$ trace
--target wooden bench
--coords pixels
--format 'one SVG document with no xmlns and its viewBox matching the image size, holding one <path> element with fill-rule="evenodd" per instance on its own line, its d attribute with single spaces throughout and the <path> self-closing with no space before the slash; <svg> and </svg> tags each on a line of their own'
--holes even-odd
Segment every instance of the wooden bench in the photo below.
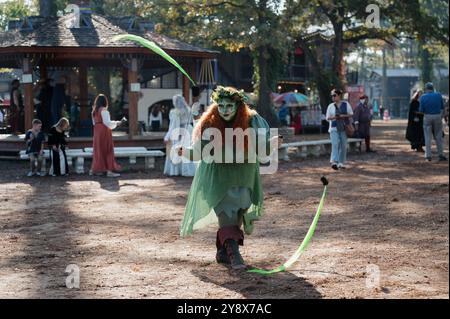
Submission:
<svg viewBox="0 0 450 319">
<path fill-rule="evenodd" d="M 289 161 L 289 149 L 292 148 L 296 149 L 296 155 L 302 158 L 306 158 L 309 156 L 319 157 L 319 156 L 331 153 L 331 142 L 330 138 L 325 140 L 305 141 L 286 143 L 282 144 L 279 150 L 279 159 Z M 347 142 L 349 146 L 349 151 L 353 152 L 357 149 L 361 152 L 361 146 L 364 139 L 356 138 L 348 138 Z"/>
<path fill-rule="evenodd" d="M 148 150 L 144 147 L 118 147 L 114 149 L 114 154 L 116 158 L 129 158 L 130 164 L 136 164 L 138 157 L 144 157 L 145 161 L 145 168 L 150 169 L 155 167 L 155 158 L 165 156 L 164 152 L 157 150 Z M 84 152 L 80 152 L 76 157 L 75 170 L 78 175 L 84 173 L 84 162 L 85 158 L 92 158 L 93 154 L 93 148 L 85 148 Z"/>
</svg>

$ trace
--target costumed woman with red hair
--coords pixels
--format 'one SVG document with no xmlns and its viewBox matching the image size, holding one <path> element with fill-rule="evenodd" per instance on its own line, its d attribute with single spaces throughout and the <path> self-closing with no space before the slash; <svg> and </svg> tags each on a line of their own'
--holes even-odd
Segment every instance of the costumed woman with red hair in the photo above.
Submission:
<svg viewBox="0 0 450 319">
<path fill-rule="evenodd" d="M 246 268 L 244 261 L 239 251 L 239 245 L 243 245 L 244 239 L 244 233 L 241 229 L 242 225 L 246 234 L 251 234 L 253 230 L 253 221 L 259 218 L 263 211 L 263 194 L 260 176 L 259 161 L 260 157 L 267 157 L 271 152 L 271 144 L 277 141 L 281 145 L 281 137 L 270 138 L 270 130 L 266 121 L 245 103 L 246 96 L 235 88 L 219 86 L 212 94 L 213 103 L 202 116 L 194 129 L 191 148 L 178 147 L 178 155 L 182 155 L 190 160 L 196 160 L 201 152 L 201 160 L 192 183 L 180 232 L 181 236 L 189 235 L 195 230 L 217 221 L 219 226 L 216 238 L 216 245 L 217 249 L 216 262 L 228 264 L 234 269 L 241 269 Z M 232 129 L 236 133 L 240 128 L 244 131 L 249 128 L 255 132 L 254 138 L 243 138 L 241 145 L 237 141 L 238 137 L 229 139 L 225 138 L 227 128 Z M 225 158 L 230 150 L 232 157 L 230 161 Z M 211 155 L 210 144 L 214 144 L 213 151 L 215 155 Z M 219 135 L 208 136 L 210 132 L 219 132 Z M 238 158 L 245 159 L 241 162 Z"/>
</svg>

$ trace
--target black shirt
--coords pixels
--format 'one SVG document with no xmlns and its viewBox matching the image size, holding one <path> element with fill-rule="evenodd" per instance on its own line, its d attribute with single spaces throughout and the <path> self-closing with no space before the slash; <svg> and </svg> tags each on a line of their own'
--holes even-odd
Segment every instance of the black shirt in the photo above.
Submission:
<svg viewBox="0 0 450 319">
<path fill-rule="evenodd" d="M 67 145 L 67 143 L 65 137 L 66 137 L 64 132 L 58 132 L 56 128 L 57 127 L 52 127 L 49 132 L 48 135 L 48 141 L 47 143 L 49 147 L 53 146 L 57 146 L 58 147 Z"/>
</svg>

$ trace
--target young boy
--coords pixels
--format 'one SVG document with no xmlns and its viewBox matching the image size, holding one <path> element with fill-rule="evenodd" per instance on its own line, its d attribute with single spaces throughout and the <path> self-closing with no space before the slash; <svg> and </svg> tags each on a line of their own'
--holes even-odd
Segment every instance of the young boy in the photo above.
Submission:
<svg viewBox="0 0 450 319">
<path fill-rule="evenodd" d="M 42 122 L 38 119 L 34 119 L 32 123 L 32 129 L 28 130 L 25 136 L 25 140 L 27 145 L 26 154 L 28 154 L 30 159 L 30 171 L 26 176 L 30 177 L 34 175 L 41 176 L 41 169 L 43 157 L 43 152 L 44 148 L 43 146 L 45 139 L 45 135 L 41 132 L 42 126 Z M 37 159 L 37 168 L 35 163 Z"/>
</svg>

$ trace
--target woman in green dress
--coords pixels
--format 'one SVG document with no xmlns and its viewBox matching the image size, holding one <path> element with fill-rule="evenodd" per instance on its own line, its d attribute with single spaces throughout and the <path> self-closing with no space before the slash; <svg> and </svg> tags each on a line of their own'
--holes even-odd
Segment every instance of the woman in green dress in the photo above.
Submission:
<svg viewBox="0 0 450 319">
<path fill-rule="evenodd" d="M 245 233 L 249 235 L 253 230 L 253 221 L 259 218 L 263 211 L 263 193 L 261 183 L 259 167 L 259 161 L 270 156 L 272 143 L 282 144 L 281 137 L 275 136 L 271 142 L 269 126 L 266 121 L 246 104 L 244 94 L 234 88 L 219 86 L 213 93 L 212 98 L 214 102 L 202 116 L 194 129 L 191 148 L 178 148 L 177 153 L 190 160 L 200 160 L 190 191 L 180 232 L 181 236 L 189 235 L 195 230 L 217 221 L 219 226 L 216 238 L 217 253 L 216 258 L 217 262 L 231 265 L 232 269 L 242 269 L 246 267 L 239 250 L 239 245 L 243 245 L 244 233 L 241 229 L 243 224 Z M 229 138 L 229 132 L 235 133 L 235 138 Z"/>
</svg>

